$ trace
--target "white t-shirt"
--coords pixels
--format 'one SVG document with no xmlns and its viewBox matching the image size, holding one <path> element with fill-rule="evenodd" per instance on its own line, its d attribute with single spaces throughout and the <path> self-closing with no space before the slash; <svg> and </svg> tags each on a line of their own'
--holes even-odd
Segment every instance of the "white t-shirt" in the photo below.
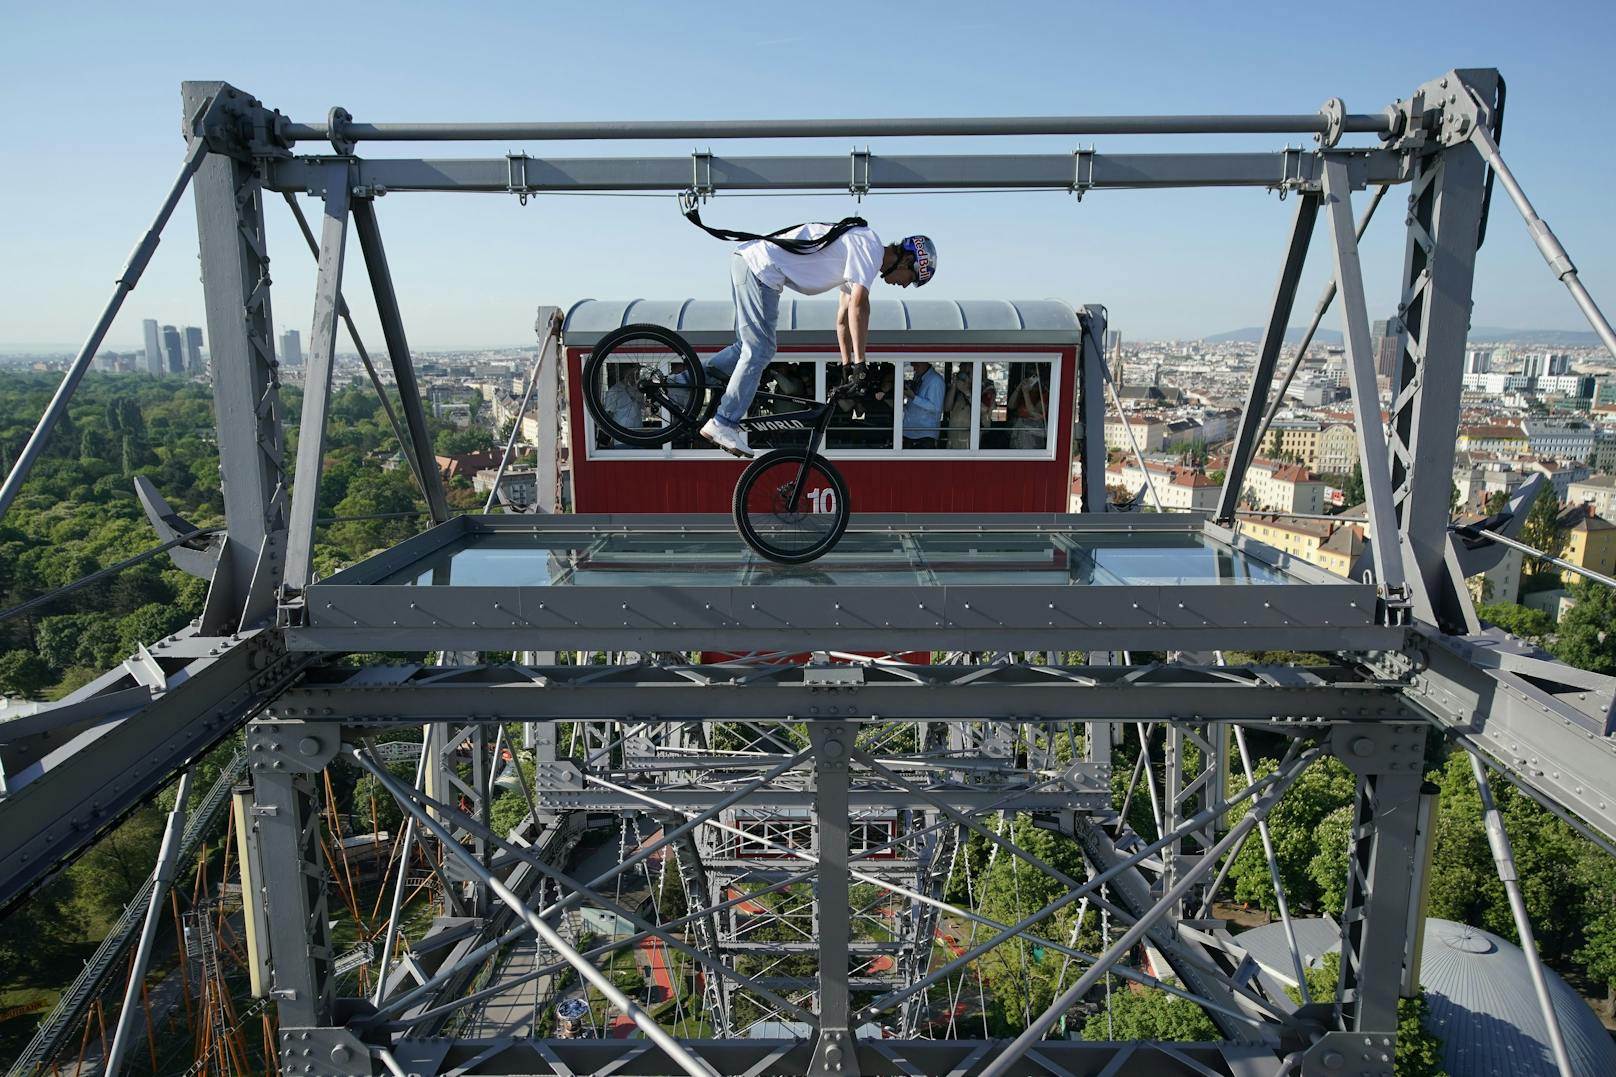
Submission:
<svg viewBox="0 0 1616 1077">
<path fill-rule="evenodd" d="M 798 255 L 760 239 L 742 244 L 735 251 L 765 285 L 777 291 L 786 287 L 803 294 L 814 295 L 838 288 L 846 292 L 853 283 L 869 288 L 879 279 L 884 250 L 879 237 L 869 227 L 858 227 L 850 230 L 822 250 L 806 255 Z M 781 238 L 814 239 L 827 233 L 831 226 L 823 223 L 809 223 Z"/>
</svg>

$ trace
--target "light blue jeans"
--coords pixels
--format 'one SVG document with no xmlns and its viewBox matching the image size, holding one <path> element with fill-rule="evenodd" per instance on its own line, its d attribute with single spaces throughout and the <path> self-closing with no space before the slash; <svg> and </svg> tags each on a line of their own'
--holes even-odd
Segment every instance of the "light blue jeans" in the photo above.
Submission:
<svg viewBox="0 0 1616 1077">
<path fill-rule="evenodd" d="M 745 260 L 737 255 L 732 258 L 732 290 L 735 309 L 736 341 L 709 360 L 707 365 L 728 377 L 728 384 L 716 414 L 717 419 L 734 427 L 744 418 L 757 391 L 762 375 L 777 351 L 776 332 L 779 310 L 780 292 L 765 285 L 749 268 Z"/>
</svg>

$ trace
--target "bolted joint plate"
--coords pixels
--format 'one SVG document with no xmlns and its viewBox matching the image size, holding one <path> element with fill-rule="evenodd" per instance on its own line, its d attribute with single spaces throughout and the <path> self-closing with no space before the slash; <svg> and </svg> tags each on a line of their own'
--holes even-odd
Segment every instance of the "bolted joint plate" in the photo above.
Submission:
<svg viewBox="0 0 1616 1077">
<path fill-rule="evenodd" d="M 317 1074 L 323 1077 L 369 1077 L 374 1071 L 368 1047 L 345 1028 L 331 1027 L 281 1028 L 280 1041 L 280 1072 L 288 1077 Z"/>
<path fill-rule="evenodd" d="M 1112 766 L 1109 762 L 1075 761 L 1067 767 L 1064 776 L 1066 782 L 1076 791 L 1087 793 L 1100 793 L 1110 797 Z"/>
<path fill-rule="evenodd" d="M 340 728 L 333 724 L 287 719 L 256 719 L 248 725 L 247 736 L 248 768 L 254 772 L 278 771 L 286 773 L 312 773 L 322 770 L 334 759 L 341 748 Z"/>
<path fill-rule="evenodd" d="M 293 156 L 291 143 L 284 137 L 288 119 L 278 111 L 265 108 L 262 103 L 251 95 L 224 82 L 185 82 L 181 88 L 184 105 L 183 132 L 187 139 L 203 139 L 211 152 L 245 161 L 264 158 L 287 159 Z"/>
<path fill-rule="evenodd" d="M 1395 1034 L 1390 1033 L 1373 1033 L 1333 1031 L 1320 1038 L 1303 1056 L 1301 1077 L 1394 1077 Z"/>
<path fill-rule="evenodd" d="M 1328 748 L 1350 770 L 1359 775 L 1405 774 L 1418 776 L 1424 773 L 1424 751 L 1430 727 L 1422 722 L 1395 723 L 1347 721 L 1333 726 L 1329 733 Z"/>
</svg>

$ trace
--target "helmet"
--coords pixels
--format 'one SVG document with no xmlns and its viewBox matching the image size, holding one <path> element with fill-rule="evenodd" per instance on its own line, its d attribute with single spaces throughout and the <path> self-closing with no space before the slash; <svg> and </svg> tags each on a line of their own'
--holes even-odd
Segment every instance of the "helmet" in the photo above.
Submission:
<svg viewBox="0 0 1616 1077">
<path fill-rule="evenodd" d="M 935 275 L 937 267 L 937 252 L 935 244 L 925 235 L 913 235 L 905 238 L 901 243 L 902 250 L 914 256 L 914 269 L 916 276 L 916 287 L 923 286 Z"/>
</svg>

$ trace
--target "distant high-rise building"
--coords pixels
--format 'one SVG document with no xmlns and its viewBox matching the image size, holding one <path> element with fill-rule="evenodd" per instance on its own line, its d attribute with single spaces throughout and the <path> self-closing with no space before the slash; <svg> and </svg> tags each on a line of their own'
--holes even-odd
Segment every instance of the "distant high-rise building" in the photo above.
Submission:
<svg viewBox="0 0 1616 1077">
<path fill-rule="evenodd" d="M 280 364 L 288 366 L 301 366 L 303 362 L 299 331 L 290 329 L 282 333 L 280 339 Z"/>
<path fill-rule="evenodd" d="M 188 326 L 183 329 L 183 335 L 186 373 L 199 374 L 204 372 L 204 366 L 202 357 L 203 339 L 203 333 L 199 327 Z"/>
<path fill-rule="evenodd" d="M 146 319 L 143 323 L 146 369 L 149 374 L 160 377 L 164 372 L 164 355 L 158 322 L 153 319 Z"/>
<path fill-rule="evenodd" d="M 1475 375 L 1490 373 L 1492 353 L 1490 349 L 1469 349 L 1466 353 L 1464 373 L 1468 375 Z"/>
<path fill-rule="evenodd" d="M 1391 320 L 1376 320 L 1372 326 L 1371 343 L 1374 350 L 1376 376 L 1391 379 L 1397 378 L 1402 354 L 1401 322 Z"/>
<path fill-rule="evenodd" d="M 1546 353 L 1530 353 L 1523 357 L 1522 374 L 1529 378 L 1564 375 L 1570 372 L 1570 355 L 1565 353 Z"/>
<path fill-rule="evenodd" d="M 176 327 L 169 325 L 162 326 L 163 351 L 167 359 L 167 373 L 177 375 L 185 374 L 185 362 L 182 341 L 180 334 Z"/>
</svg>

